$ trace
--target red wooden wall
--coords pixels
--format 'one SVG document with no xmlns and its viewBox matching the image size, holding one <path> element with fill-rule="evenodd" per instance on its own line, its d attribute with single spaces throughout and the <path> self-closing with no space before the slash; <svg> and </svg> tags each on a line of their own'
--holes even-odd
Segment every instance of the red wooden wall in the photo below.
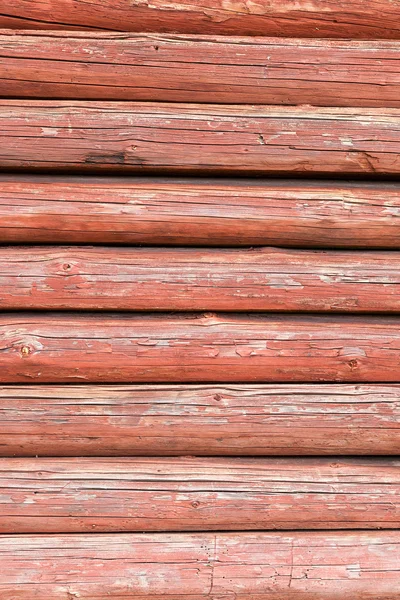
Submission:
<svg viewBox="0 0 400 600">
<path fill-rule="evenodd" d="M 130 600 L 394 600 L 400 597 L 400 11 L 398 0 L 346 1 L 341 0 L 232 2 L 223 1 L 59 0 L 0 0 L 0 245 L 0 600 Z"/>
</svg>

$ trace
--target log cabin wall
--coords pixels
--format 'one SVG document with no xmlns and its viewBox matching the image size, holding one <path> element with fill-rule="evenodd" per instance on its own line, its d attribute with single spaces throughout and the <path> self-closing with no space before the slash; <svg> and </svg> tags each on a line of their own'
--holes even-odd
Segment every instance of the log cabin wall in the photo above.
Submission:
<svg viewBox="0 0 400 600">
<path fill-rule="evenodd" d="M 0 343 L 0 600 L 130 600 L 394 600 L 400 597 L 400 8 L 399 0 L 230 1 L 52 0 L 0 0 Z"/>
</svg>

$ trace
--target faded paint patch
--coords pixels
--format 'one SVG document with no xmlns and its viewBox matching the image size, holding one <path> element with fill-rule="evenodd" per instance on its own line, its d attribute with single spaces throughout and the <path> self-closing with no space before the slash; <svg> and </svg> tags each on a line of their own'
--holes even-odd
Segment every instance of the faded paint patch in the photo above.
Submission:
<svg viewBox="0 0 400 600">
<path fill-rule="evenodd" d="M 57 128 L 46 127 L 42 127 L 41 130 L 42 134 L 45 136 L 51 137 L 55 137 L 58 135 L 59 131 Z"/>
</svg>

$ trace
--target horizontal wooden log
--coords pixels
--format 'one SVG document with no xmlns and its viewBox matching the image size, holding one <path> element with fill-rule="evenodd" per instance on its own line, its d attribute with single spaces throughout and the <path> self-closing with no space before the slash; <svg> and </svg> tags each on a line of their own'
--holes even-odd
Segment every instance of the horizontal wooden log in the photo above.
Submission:
<svg viewBox="0 0 400 600">
<path fill-rule="evenodd" d="M 226 34 L 353 38 L 370 39 L 381 38 L 400 39 L 397 3 L 390 0 L 353 0 L 350 4 L 340 0 L 319 0 L 294 2 L 290 0 L 264 0 L 260 2 L 238 2 L 223 0 L 181 0 L 178 4 L 173 0 L 154 0 L 150 3 L 139 0 L 102 0 L 101 4 L 93 0 L 51 0 L 45 4 L 24 0 L 14 0 L 10 3 L 0 0 L 0 27 L 23 29 L 94 29 L 147 32 L 216 33 Z"/>
<path fill-rule="evenodd" d="M 0 175 L 0 243 L 88 243 L 232 246 L 257 245 L 370 248 L 400 248 L 400 187 L 396 184 L 375 184 L 336 182 L 233 180 L 138 178 L 65 178 L 22 175 L 18 176 Z"/>
<path fill-rule="evenodd" d="M 314 455 L 357 454 L 400 455 L 400 385 L 363 386 L 325 384 L 321 385 L 211 385 L 69 386 L 0 386 L 0 456 L 55 456 L 204 455 Z"/>
<path fill-rule="evenodd" d="M 0 104 L 0 169 L 39 170 L 48 172 L 53 169 L 75 172 L 161 172 L 269 174 L 297 173 L 395 175 L 400 173 L 400 109 L 334 108 L 199 105 L 115 102 L 22 101 L 2 100 Z"/>
<path fill-rule="evenodd" d="M 62 600 L 77 598 L 84 600 L 96 600 L 107 597 L 113 600 L 123 600 L 127 598 L 159 600 L 170 596 L 177 600 L 216 598 L 243 600 L 336 600 L 348 597 L 357 600 L 397 600 L 400 593 L 400 533 L 396 531 L 380 532 L 324 532 L 180 534 L 15 535 L 0 536 L 0 554 L 2 565 L 0 572 L 0 590 L 3 600 L 31 600 L 34 596 Z"/>
<path fill-rule="evenodd" d="M 123 383 L 128 382 L 336 382 L 398 382 L 400 378 L 400 364 L 398 358 L 400 346 L 399 318 L 389 318 L 346 316 L 327 317 L 311 316 L 254 316 L 223 314 L 143 315 L 66 315 L 51 313 L 43 315 L 9 313 L 0 316 L 0 351 L 2 355 L 1 383 L 36 382 L 58 383 L 79 382 Z"/>
<path fill-rule="evenodd" d="M 0 95 L 8 97 L 113 100 L 122 100 L 262 104 L 309 104 L 317 106 L 384 107 L 400 107 L 400 46 L 398 42 L 374 41 L 370 42 L 265 38 L 249 38 L 205 36 L 178 36 L 133 34 L 50 32 L 24 33 L 4 32 L 0 36 Z"/>
<path fill-rule="evenodd" d="M 142 248 L 127 249 L 74 247 L 29 248 L 0 248 L 0 309 L 145 310 L 301 311 L 400 312 L 400 252 L 366 252 L 277 250 L 273 248 L 233 250 Z"/>
<path fill-rule="evenodd" d="M 400 527 L 400 461 L 377 459 L 350 459 L 332 462 L 328 459 L 240 459 L 180 458 L 92 458 L 0 459 L 0 533 L 71 533 L 96 532 L 245 530 L 350 529 L 395 529 Z"/>
</svg>

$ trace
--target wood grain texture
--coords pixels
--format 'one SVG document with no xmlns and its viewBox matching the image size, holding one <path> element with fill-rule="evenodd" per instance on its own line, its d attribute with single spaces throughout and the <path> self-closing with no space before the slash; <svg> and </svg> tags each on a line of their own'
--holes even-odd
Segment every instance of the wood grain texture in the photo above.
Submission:
<svg viewBox="0 0 400 600">
<path fill-rule="evenodd" d="M 131 34 L 51 32 L 25 32 L 18 34 L 10 31 L 0 34 L 0 96 L 7 97 L 113 100 L 124 100 L 292 105 L 307 104 L 318 106 L 383 107 L 400 107 L 400 47 L 398 42 L 378 41 L 347 41 L 205 36 L 179 36 Z"/>
<path fill-rule="evenodd" d="M 0 249 L 0 309 L 71 310 L 165 310 L 286 311 L 381 312 L 400 311 L 400 252 L 372 252 L 281 250 L 266 248 L 235 250 L 140 248 L 41 247 L 14 247 Z"/>
<path fill-rule="evenodd" d="M 400 378 L 400 365 L 398 358 L 400 343 L 399 318 L 389 318 L 346 316 L 327 317 L 311 316 L 254 316 L 222 314 L 144 315 L 80 315 L 9 313 L 0 316 L 0 349 L 2 356 L 1 383 L 36 382 L 58 383 L 89 382 L 119 383 L 136 382 L 320 382 L 398 382 Z"/>
<path fill-rule="evenodd" d="M 2 100 L 0 104 L 0 169 L 82 172 L 160 172 L 270 174 L 345 174 L 395 175 L 400 173 L 400 109 L 332 108 L 200 105 L 115 102 L 32 101 Z"/>
<path fill-rule="evenodd" d="M 60 386 L 22 385 L 0 386 L 0 456 L 118 456 L 141 455 L 155 456 L 194 455 L 324 455 L 347 454 L 400 455 L 400 386 L 396 385 L 265 385 L 181 385 L 84 386 L 74 385 Z"/>
<path fill-rule="evenodd" d="M 376 529 L 396 529 L 400 527 L 400 461 L 377 459 L 321 459 L 167 458 L 81 458 L 0 459 L 0 533 L 71 533 L 96 532 L 245 530 Z"/>
<path fill-rule="evenodd" d="M 302 181 L 189 179 L 157 178 L 89 178 L 0 175 L 0 242 L 5 243 L 62 243 L 194 245 L 222 246 L 267 245 L 350 248 L 400 248 L 400 188 L 397 184 Z"/>
<path fill-rule="evenodd" d="M 154 0 L 150 3 L 142 0 L 104 0 L 100 3 L 95 0 L 51 0 L 41 3 L 30 0 L 14 0 L 10 3 L 0 0 L 0 26 L 7 28 L 30 29 L 94 29 L 147 32 L 198 33 L 316 37 L 328 37 L 374 39 L 379 38 L 400 39 L 400 27 L 398 21 L 398 0 L 353 0 L 351 4 L 342 0 L 302 0 L 295 2 L 291 0 L 262 0 L 257 2 L 225 0 L 182 0 L 178 3 L 173 0 Z"/>
<path fill-rule="evenodd" d="M 397 600 L 400 593 L 400 533 L 396 531 L 379 532 L 328 532 L 180 534 L 14 535 L 0 536 L 0 556 L 3 564 L 0 573 L 0 590 L 3 600 L 30 600 L 34 597 L 45 597 L 54 600 L 98 600 L 105 597 L 114 600 L 123 600 L 127 598 L 160 600 L 170 597 L 180 600 L 220 599 L 259 600 L 337 600 L 348 597 L 357 600 Z"/>
</svg>

